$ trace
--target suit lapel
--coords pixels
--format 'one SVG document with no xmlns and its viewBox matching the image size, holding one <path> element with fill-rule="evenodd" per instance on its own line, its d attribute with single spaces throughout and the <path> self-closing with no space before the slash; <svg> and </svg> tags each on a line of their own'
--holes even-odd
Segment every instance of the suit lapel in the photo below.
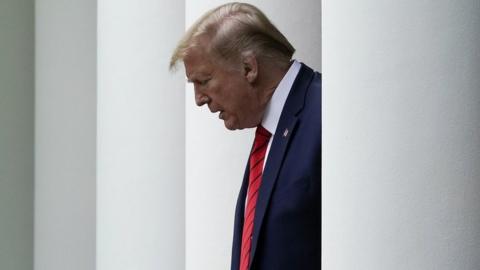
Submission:
<svg viewBox="0 0 480 270">
<path fill-rule="evenodd" d="M 298 122 L 297 115 L 303 107 L 307 88 L 310 83 L 314 73 L 310 68 L 303 64 L 293 85 L 281 114 L 268 156 L 267 162 L 263 173 L 261 185 L 255 211 L 254 226 L 250 259 L 250 266 L 254 258 L 262 225 L 268 206 L 275 183 L 289 145 L 290 139 L 293 135 Z"/>
</svg>

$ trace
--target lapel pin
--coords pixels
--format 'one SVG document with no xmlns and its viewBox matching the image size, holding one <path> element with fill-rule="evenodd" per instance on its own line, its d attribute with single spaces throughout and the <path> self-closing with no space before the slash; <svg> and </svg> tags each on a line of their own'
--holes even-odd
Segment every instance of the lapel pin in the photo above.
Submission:
<svg viewBox="0 0 480 270">
<path fill-rule="evenodd" d="M 284 134 L 283 132 L 283 137 L 287 137 L 288 133 L 289 133 L 288 129 L 285 129 Z"/>
</svg>

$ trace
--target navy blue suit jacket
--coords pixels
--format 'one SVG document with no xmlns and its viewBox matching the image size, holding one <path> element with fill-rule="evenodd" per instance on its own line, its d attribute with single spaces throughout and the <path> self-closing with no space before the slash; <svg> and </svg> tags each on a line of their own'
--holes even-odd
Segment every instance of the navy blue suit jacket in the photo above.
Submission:
<svg viewBox="0 0 480 270">
<path fill-rule="evenodd" d="M 282 111 L 264 170 L 256 208 L 250 260 L 250 270 L 319 270 L 321 266 L 321 75 L 302 63 L 302 66 L 296 78 Z M 248 186 L 248 180 L 249 170 L 247 161 L 247 167 L 236 206 L 231 270 L 238 270 L 240 261 L 241 238 L 244 219 L 245 198 Z"/>
</svg>

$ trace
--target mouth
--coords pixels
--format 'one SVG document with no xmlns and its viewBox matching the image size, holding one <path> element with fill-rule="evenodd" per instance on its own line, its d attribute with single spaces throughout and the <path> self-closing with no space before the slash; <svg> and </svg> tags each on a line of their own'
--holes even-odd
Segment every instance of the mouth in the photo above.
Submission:
<svg viewBox="0 0 480 270">
<path fill-rule="evenodd" d="M 224 111 L 220 111 L 218 118 L 219 116 L 219 119 L 224 120 Z"/>
</svg>

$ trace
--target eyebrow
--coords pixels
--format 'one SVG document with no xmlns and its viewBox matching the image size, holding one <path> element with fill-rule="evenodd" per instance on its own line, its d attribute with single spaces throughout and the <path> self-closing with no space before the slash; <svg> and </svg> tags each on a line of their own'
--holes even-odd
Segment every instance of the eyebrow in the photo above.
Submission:
<svg viewBox="0 0 480 270">
<path fill-rule="evenodd" d="M 194 73 L 195 74 L 191 74 L 190 78 L 187 76 L 186 75 L 187 82 L 191 83 L 196 80 L 196 74 Z"/>
<path fill-rule="evenodd" d="M 200 79 L 196 77 L 198 76 L 200 77 L 204 76 L 205 77 L 209 77 L 209 75 L 205 73 L 200 72 L 197 74 L 193 74 L 189 79 L 187 75 L 187 82 L 192 83 L 195 81 L 200 81 Z"/>
</svg>

